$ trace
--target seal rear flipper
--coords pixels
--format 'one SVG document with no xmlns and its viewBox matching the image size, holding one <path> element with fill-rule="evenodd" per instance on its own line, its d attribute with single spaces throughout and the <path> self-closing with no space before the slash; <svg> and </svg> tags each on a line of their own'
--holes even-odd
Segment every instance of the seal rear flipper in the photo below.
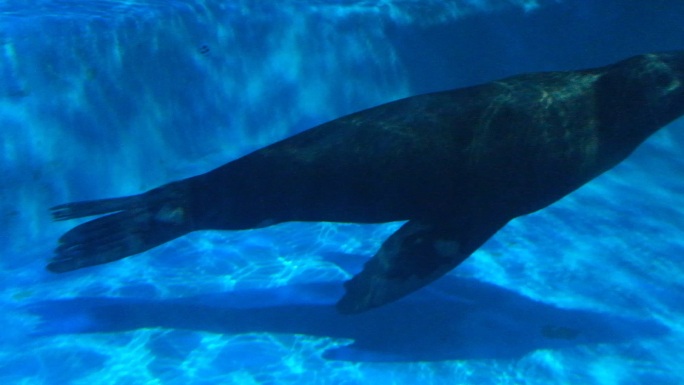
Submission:
<svg viewBox="0 0 684 385">
<path fill-rule="evenodd" d="M 140 195 L 133 196 L 107 199 L 88 201 L 74 202 L 55 206 L 50 209 L 54 220 L 59 221 L 109 213 L 124 210 L 135 206 L 142 200 Z"/>
<path fill-rule="evenodd" d="M 156 189 L 142 195 L 96 201 L 79 202 L 58 206 L 52 210 L 56 220 L 61 220 L 114 211 L 120 211 L 89 221 L 77 226 L 66 233 L 59 240 L 59 244 L 55 251 L 55 256 L 48 262 L 47 269 L 53 272 L 65 272 L 118 260 L 136 254 L 140 253 L 192 231 L 192 222 L 181 195 L 172 189 Z"/>
<path fill-rule="evenodd" d="M 345 283 L 346 293 L 337 305 L 339 312 L 348 314 L 359 313 L 396 300 L 426 285 L 445 274 L 461 263 L 504 225 L 506 221 L 497 221 L 485 223 L 476 223 L 464 220 L 440 220 L 436 221 L 412 220 L 406 223 L 386 240 L 376 255 L 365 264 L 363 271 Z"/>
</svg>

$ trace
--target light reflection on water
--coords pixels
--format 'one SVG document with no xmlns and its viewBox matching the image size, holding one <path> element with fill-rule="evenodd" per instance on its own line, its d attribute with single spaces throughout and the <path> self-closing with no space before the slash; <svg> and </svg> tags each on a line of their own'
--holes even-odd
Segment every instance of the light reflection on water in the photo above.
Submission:
<svg viewBox="0 0 684 385">
<path fill-rule="evenodd" d="M 310 337 L 254 334 L 236 336 L 176 330 L 148 329 L 108 334 L 26 338 L 38 320 L 14 308 L 38 300 L 87 296 L 168 299 L 246 289 L 283 287 L 302 282 L 340 282 L 349 276 L 336 259 L 347 254 L 367 259 L 398 225 L 291 224 L 247 232 L 193 234 L 143 255 L 114 264 L 61 276 L 46 275 L 41 268 L 58 235 L 74 224 L 50 223 L 46 208 L 66 201 L 136 193 L 168 181 L 200 173 L 254 149 L 336 116 L 410 94 L 413 85 L 405 78 L 405 64 L 387 36 L 387 24 L 435 24 L 502 3 L 531 8 L 538 2 L 286 1 L 276 5 L 252 1 L 213 2 L 121 1 L 38 1 L 21 10 L 8 2 L 0 4 L 0 93 L 0 204 L 3 289 L 0 295 L 0 379 L 7 383 L 169 383 L 301 383 L 303 374 L 310 383 L 422 383 L 529 384 L 565 383 L 610 384 L 633 378 L 652 378 L 654 383 L 677 383 L 682 354 L 671 347 L 682 346 L 681 265 L 674 256 L 681 254 L 680 149 L 675 132 L 682 122 L 657 135 L 632 160 L 546 211 L 512 223 L 453 274 L 495 283 L 537 300 L 562 306 L 654 319 L 674 329 L 670 337 L 615 346 L 583 347 L 568 352 L 538 351 L 518 361 L 467 361 L 401 364 L 353 364 L 322 360 L 320 351 L 345 342 Z"/>
</svg>

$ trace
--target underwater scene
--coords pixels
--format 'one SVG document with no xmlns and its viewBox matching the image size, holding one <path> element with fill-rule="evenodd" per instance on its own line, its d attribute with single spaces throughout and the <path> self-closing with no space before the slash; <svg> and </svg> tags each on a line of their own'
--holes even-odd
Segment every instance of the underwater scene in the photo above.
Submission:
<svg viewBox="0 0 684 385">
<path fill-rule="evenodd" d="M 650 55 L 643 70 L 623 61 L 631 56 L 684 50 L 684 2 L 677 0 L 182 0 L 43 0 L 0 2 L 0 384 L 104 384 L 162 385 L 181 384 L 498 384 L 674 385 L 684 383 L 684 122 L 684 63 Z M 482 139 L 477 154 L 462 159 L 487 177 L 489 189 L 450 201 L 431 185 L 428 177 L 457 167 L 440 161 L 443 138 L 405 137 L 431 156 L 415 159 L 392 151 L 400 140 L 378 134 L 363 142 L 314 140 L 318 132 L 352 132 L 364 124 L 411 135 L 427 121 L 437 124 L 460 121 Z M 559 138 L 605 125 L 617 131 L 580 142 L 579 155 L 610 153 L 611 163 L 603 166 L 546 164 L 539 151 L 524 148 L 533 140 L 509 133 L 520 117 L 546 113 L 561 122 L 573 122 Z M 510 85 L 501 79 L 523 74 L 520 88 L 510 87 L 511 98 L 525 94 L 527 86 L 554 84 L 561 75 L 543 75 L 551 71 L 576 71 L 590 68 L 608 68 L 567 74 L 570 103 L 551 93 L 542 112 L 525 101 L 499 115 L 476 114 L 509 93 L 477 91 Z M 286 138 L 311 151 L 262 165 L 246 162 L 200 189 L 182 182 L 168 195 L 141 194 L 166 184 L 205 173 Z M 366 109 L 412 96 L 454 89 L 459 108 L 442 110 L 441 99 L 413 99 L 378 110 Z M 358 163 L 366 179 L 323 172 Z M 444 188 L 457 190 L 480 177 L 462 174 Z M 295 166 L 325 158 L 313 178 Z M 539 168 L 553 176 L 535 184 L 523 182 Z M 330 124 L 306 137 L 307 129 L 359 111 L 363 112 Z M 566 170 L 587 170 L 580 181 L 566 182 Z M 243 222 L 227 223 L 225 207 L 232 207 Z M 134 198 L 63 206 L 57 205 L 125 196 Z M 518 175 L 495 170 L 500 158 Z M 254 156 L 267 158 L 282 147 L 272 146 Z M 524 158 L 501 154 L 510 143 Z M 531 123 L 557 131 L 548 118 Z M 438 239 L 426 247 L 415 233 Z M 261 181 L 273 177 L 262 191 L 249 190 Z M 228 199 L 226 193 L 246 195 L 250 201 Z M 634 74 L 657 74 L 636 84 Z M 652 131 L 636 135 L 634 130 L 649 126 Z M 152 214 L 139 207 L 161 206 Z M 272 191 L 292 191 L 285 199 Z M 296 194 L 308 182 L 307 195 Z"/>
</svg>

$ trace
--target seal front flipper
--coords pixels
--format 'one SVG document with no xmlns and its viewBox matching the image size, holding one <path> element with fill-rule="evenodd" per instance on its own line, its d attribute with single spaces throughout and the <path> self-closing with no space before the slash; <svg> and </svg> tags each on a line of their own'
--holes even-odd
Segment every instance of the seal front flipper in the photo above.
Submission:
<svg viewBox="0 0 684 385">
<path fill-rule="evenodd" d="M 339 311 L 346 314 L 359 313 L 396 300 L 428 284 L 445 274 L 465 260 L 473 252 L 500 229 L 507 221 L 497 220 L 488 222 L 460 219 L 410 220 L 386 240 L 376 255 L 365 264 L 363 271 L 345 283 L 346 293 L 337 305 Z"/>
<path fill-rule="evenodd" d="M 61 237 L 54 256 L 46 266 L 49 271 L 61 273 L 117 260 L 140 253 L 192 231 L 192 222 L 182 195 L 171 184 L 137 196 L 101 200 L 78 202 L 57 206 L 52 209 L 54 220 L 63 220 L 112 212 L 114 213 L 86 222 L 73 228 Z"/>
</svg>

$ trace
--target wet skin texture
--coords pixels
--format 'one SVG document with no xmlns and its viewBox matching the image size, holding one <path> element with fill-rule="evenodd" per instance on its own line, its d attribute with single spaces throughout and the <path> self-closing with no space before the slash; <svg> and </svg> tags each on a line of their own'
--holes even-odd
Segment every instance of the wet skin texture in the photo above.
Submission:
<svg viewBox="0 0 684 385">
<path fill-rule="evenodd" d="M 61 237 L 55 255 L 46 268 L 53 272 L 63 272 L 117 260 L 149 249 L 187 233 L 202 229 L 237 230 L 255 228 L 287 221 L 321 221 L 371 223 L 408 220 L 364 266 L 364 270 L 345 284 L 346 292 L 337 307 L 343 313 L 357 313 L 391 302 L 437 279 L 463 261 L 511 219 L 546 207 L 622 161 L 646 138 L 684 113 L 684 51 L 638 55 L 609 66 L 576 71 L 525 74 L 471 87 L 410 97 L 336 119 L 261 149 L 204 174 L 168 184 L 136 196 L 65 204 L 53 208 L 54 219 L 60 220 L 111 213 L 75 227 Z"/>
</svg>

